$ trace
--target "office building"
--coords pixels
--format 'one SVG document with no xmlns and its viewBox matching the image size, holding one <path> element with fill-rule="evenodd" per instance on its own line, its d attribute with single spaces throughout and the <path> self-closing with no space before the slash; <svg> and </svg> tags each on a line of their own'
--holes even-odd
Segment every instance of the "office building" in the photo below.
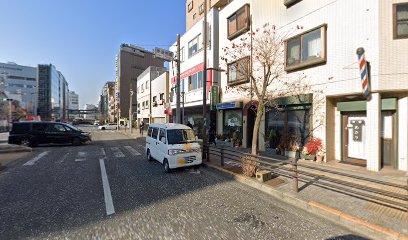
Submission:
<svg viewBox="0 0 408 240">
<path fill-rule="evenodd" d="M 130 44 L 121 44 L 118 55 L 116 57 L 116 71 L 115 88 L 115 109 L 117 109 L 116 115 L 122 118 L 129 118 L 129 111 L 130 89 L 136 89 L 137 80 L 138 76 L 150 66 L 164 67 L 164 60 L 154 57 L 154 54 L 140 47 Z"/>
<path fill-rule="evenodd" d="M 79 110 L 79 95 L 74 91 L 69 91 L 69 100 L 68 109 L 71 110 Z"/>
</svg>

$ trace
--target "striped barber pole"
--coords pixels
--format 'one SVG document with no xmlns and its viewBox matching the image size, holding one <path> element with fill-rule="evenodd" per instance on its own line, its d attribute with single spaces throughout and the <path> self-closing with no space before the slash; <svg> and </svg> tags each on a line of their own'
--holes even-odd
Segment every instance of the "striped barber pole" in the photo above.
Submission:
<svg viewBox="0 0 408 240">
<path fill-rule="evenodd" d="M 365 97 L 367 97 L 369 93 L 369 80 L 367 63 L 365 59 L 364 50 L 364 48 L 358 48 L 357 51 L 359 67 L 361 80 L 362 87 L 362 91 Z"/>
</svg>

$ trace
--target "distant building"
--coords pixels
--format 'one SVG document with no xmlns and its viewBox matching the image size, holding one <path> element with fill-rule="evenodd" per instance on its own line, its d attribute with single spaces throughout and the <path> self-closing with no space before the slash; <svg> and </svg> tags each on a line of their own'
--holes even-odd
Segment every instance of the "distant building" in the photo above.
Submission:
<svg viewBox="0 0 408 240">
<path fill-rule="evenodd" d="M 19 65 L 15 63 L 0 63 L 0 92 L 3 92 L 7 97 L 17 101 L 20 106 L 27 111 L 27 115 L 37 115 L 37 89 L 36 68 L 32 67 Z"/>
<path fill-rule="evenodd" d="M 112 98 L 114 94 L 114 90 L 115 82 L 106 82 L 103 87 L 102 90 L 102 92 L 100 96 L 99 106 L 99 110 L 103 119 L 106 120 L 110 120 L 110 107 L 109 100 L 111 96 Z M 113 106 L 113 111 L 114 109 L 114 104 Z"/>
<path fill-rule="evenodd" d="M 68 108 L 70 110 L 79 110 L 79 95 L 73 91 L 69 91 L 69 99 L 68 97 L 69 101 Z"/>
<path fill-rule="evenodd" d="M 98 110 L 97 106 L 96 106 L 93 104 L 85 104 L 83 110 L 90 110 L 95 112 L 92 112 L 84 114 L 84 119 L 92 119 L 92 120 L 96 119 L 97 114 L 96 113 Z"/>
<path fill-rule="evenodd" d="M 40 115 L 42 119 L 55 119 L 53 120 L 63 119 L 67 118 L 68 114 L 68 84 L 64 77 L 62 73 L 56 70 L 55 66 L 51 64 L 40 64 L 37 69 L 38 87 L 38 115 Z"/>
<path fill-rule="evenodd" d="M 116 68 L 115 91 L 115 107 L 120 118 L 129 118 L 129 112 L 130 88 L 136 89 L 136 85 L 137 77 L 145 70 L 150 66 L 164 67 L 164 60 L 154 57 L 154 54 L 144 49 L 131 44 L 121 44 L 118 54 L 116 58 Z M 132 111 L 136 111 L 135 107 Z"/>
</svg>

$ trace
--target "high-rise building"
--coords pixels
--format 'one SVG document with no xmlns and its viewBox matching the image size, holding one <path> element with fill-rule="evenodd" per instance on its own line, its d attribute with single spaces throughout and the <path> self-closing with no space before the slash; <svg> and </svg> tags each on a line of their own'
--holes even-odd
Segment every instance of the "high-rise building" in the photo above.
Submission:
<svg viewBox="0 0 408 240">
<path fill-rule="evenodd" d="M 12 99 L 17 102 L 21 108 L 25 109 L 27 115 L 36 115 L 37 103 L 37 90 L 36 71 L 35 67 L 24 66 L 8 62 L 10 63 L 0 63 L 0 92 L 3 92 L 8 98 Z"/>
<path fill-rule="evenodd" d="M 115 92 L 115 106 L 118 110 L 117 114 L 121 118 L 129 118 L 130 89 L 136 89 L 137 81 L 137 77 L 145 70 L 150 66 L 164 67 L 164 60 L 157 58 L 155 58 L 153 53 L 146 50 L 140 47 L 130 44 L 121 44 L 118 54 L 116 58 L 116 69 Z M 136 107 L 133 107 L 132 111 L 136 111 Z"/>
<path fill-rule="evenodd" d="M 71 110 L 79 110 L 79 95 L 74 91 L 69 91 L 69 95 L 68 99 L 69 99 L 68 109 Z"/>
<path fill-rule="evenodd" d="M 40 115 L 42 119 L 49 120 L 65 119 L 68 115 L 68 84 L 64 77 L 62 73 L 56 70 L 55 66 L 51 64 L 40 64 L 37 69 L 38 89 L 38 115 Z"/>
<path fill-rule="evenodd" d="M 109 106 L 110 106 L 109 102 L 110 96 L 113 96 L 114 94 L 114 90 L 115 82 L 106 82 L 103 87 L 102 90 L 102 92 L 100 96 L 99 106 L 99 110 L 103 119 L 105 120 L 109 120 Z"/>
</svg>

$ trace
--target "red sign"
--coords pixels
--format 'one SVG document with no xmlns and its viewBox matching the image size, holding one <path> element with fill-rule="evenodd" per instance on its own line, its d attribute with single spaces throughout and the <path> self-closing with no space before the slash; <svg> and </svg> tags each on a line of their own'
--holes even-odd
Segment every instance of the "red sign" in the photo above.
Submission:
<svg viewBox="0 0 408 240">
<path fill-rule="evenodd" d="M 204 70 L 204 63 L 201 63 L 187 70 L 180 74 L 180 79 L 184 79 L 199 72 Z M 210 89 L 211 89 L 213 76 L 212 75 L 213 71 L 211 70 L 207 70 L 208 81 L 207 82 L 207 90 L 209 93 Z M 177 82 L 177 78 L 176 76 L 171 79 L 171 84 L 175 85 Z"/>
</svg>

